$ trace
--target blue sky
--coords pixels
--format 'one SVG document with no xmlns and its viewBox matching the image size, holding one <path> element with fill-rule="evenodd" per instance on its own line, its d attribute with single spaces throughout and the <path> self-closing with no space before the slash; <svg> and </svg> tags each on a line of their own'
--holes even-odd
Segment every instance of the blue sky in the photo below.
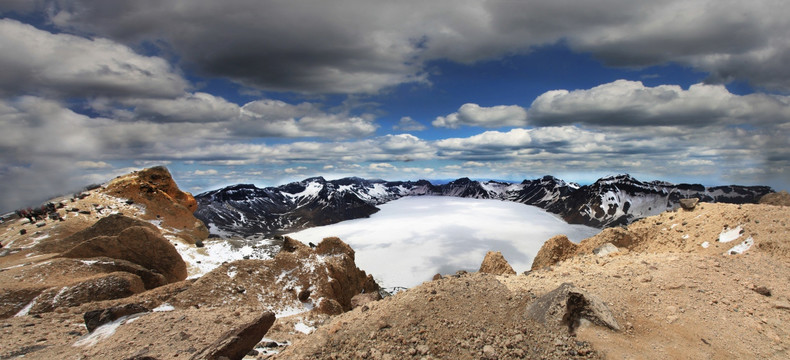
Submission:
<svg viewBox="0 0 790 360">
<path fill-rule="evenodd" d="M 790 96 L 790 24 L 784 19 L 790 8 L 785 1 L 652 1 L 482 1 L 460 0 L 408 1 L 207 1 L 145 0 L 130 2 L 98 0 L 9 0 L 0 4 L 0 150 L 0 208 L 7 210 L 150 165 L 167 164 L 180 186 L 193 193 L 240 182 L 267 186 L 319 175 L 329 178 L 353 176 L 394 180 L 443 179 L 462 177 L 522 180 L 549 174 L 586 184 L 608 174 L 630 173 L 640 179 L 707 184 L 766 184 L 778 190 L 790 188 Z"/>
</svg>

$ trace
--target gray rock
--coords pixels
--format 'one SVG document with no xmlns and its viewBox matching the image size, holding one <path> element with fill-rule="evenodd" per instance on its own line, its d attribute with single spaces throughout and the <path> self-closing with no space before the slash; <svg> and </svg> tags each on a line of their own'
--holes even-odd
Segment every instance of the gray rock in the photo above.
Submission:
<svg viewBox="0 0 790 360">
<path fill-rule="evenodd" d="M 598 247 L 593 250 L 593 253 L 600 257 L 604 257 L 612 253 L 615 253 L 619 251 L 619 250 L 616 246 L 608 242 Z"/>
<path fill-rule="evenodd" d="M 697 198 L 689 198 L 687 199 L 680 199 L 680 203 L 681 207 L 685 210 L 693 210 L 699 201 L 699 199 Z"/>
<path fill-rule="evenodd" d="M 557 288 L 539 298 L 527 308 L 527 315 L 532 318 L 550 327 L 566 327 L 570 333 L 574 333 L 581 323 L 582 319 L 589 321 L 600 326 L 604 326 L 616 331 L 620 331 L 620 326 L 605 303 L 597 297 L 569 283 L 564 283 Z"/>
</svg>

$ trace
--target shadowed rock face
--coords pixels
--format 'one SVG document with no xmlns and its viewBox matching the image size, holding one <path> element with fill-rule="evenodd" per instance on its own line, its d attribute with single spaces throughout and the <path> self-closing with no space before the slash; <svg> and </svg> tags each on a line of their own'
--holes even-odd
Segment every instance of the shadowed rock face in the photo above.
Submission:
<svg viewBox="0 0 790 360">
<path fill-rule="evenodd" d="M 70 250 L 75 246 L 83 242 L 96 237 L 105 236 L 117 236 L 124 230 L 132 226 L 147 228 L 151 230 L 158 231 L 153 224 L 133 218 L 118 214 L 114 214 L 98 220 L 98 221 L 91 226 L 61 240 L 44 242 L 39 244 L 34 248 L 39 252 L 45 253 L 48 252 L 56 252 L 61 253 Z"/>
<path fill-rule="evenodd" d="M 133 226 L 122 231 L 116 236 L 98 236 L 85 241 L 66 252 L 62 256 L 68 258 L 82 258 L 105 257 L 126 260 L 161 274 L 170 282 L 176 282 L 186 279 L 187 275 L 186 264 L 173 246 L 158 232 L 147 227 Z"/>
</svg>

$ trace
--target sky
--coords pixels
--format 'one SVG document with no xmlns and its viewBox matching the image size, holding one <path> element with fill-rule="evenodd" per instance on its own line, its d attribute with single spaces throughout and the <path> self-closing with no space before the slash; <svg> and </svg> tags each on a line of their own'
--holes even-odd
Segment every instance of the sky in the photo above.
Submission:
<svg viewBox="0 0 790 360">
<path fill-rule="evenodd" d="M 3 0 L 0 7 L 0 208 L 3 212 L 145 167 L 166 164 L 182 189 L 195 193 L 237 183 L 271 186 L 318 175 L 330 179 L 351 176 L 397 180 L 472 178 L 522 181 L 549 174 L 585 185 L 605 175 L 629 173 L 639 179 L 706 184 L 770 185 L 777 190 L 790 189 L 790 25 L 790 2 L 783 0 L 727 1 L 536 0 L 328 1 L 191 0 Z"/>
</svg>

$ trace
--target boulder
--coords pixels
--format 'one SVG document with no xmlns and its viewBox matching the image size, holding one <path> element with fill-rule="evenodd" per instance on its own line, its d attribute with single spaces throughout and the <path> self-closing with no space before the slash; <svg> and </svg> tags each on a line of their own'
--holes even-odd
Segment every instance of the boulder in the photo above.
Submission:
<svg viewBox="0 0 790 360">
<path fill-rule="evenodd" d="M 535 270 L 550 266 L 565 260 L 571 258 L 575 255 L 577 249 L 577 245 L 573 243 L 564 235 L 557 235 L 546 241 L 537 254 L 534 259 L 530 270 Z"/>
<path fill-rule="evenodd" d="M 694 209 L 700 200 L 697 198 L 687 198 L 685 199 L 680 199 L 679 202 L 681 206 L 684 210 L 690 211 Z"/>
<path fill-rule="evenodd" d="M 72 307 L 96 301 L 119 299 L 143 292 L 145 288 L 142 281 L 138 276 L 125 272 L 116 272 L 106 275 L 101 275 L 67 286 L 49 288 L 32 300 L 33 304 L 29 311 L 30 314 L 50 312 L 58 308 Z"/>
<path fill-rule="evenodd" d="M 604 302 L 597 297 L 569 283 L 564 283 L 557 288 L 535 300 L 527 309 L 527 316 L 549 327 L 566 328 L 570 333 L 574 333 L 583 320 L 618 331 L 620 327 L 609 309 Z"/>
<path fill-rule="evenodd" d="M 241 359 L 246 355 L 258 344 L 274 323 L 275 319 L 275 315 L 271 312 L 267 312 L 262 314 L 254 320 L 231 330 L 219 337 L 219 339 L 190 358 L 193 359 L 210 360 L 229 359 L 233 360 Z"/>
<path fill-rule="evenodd" d="M 61 255 L 68 258 L 84 258 L 105 257 L 126 260 L 162 274 L 168 282 L 176 282 L 186 279 L 187 275 L 186 265 L 174 246 L 167 241 L 160 233 L 147 227 L 135 226 L 126 229 L 116 236 L 101 236 L 90 239 L 79 244 Z"/>
<path fill-rule="evenodd" d="M 100 326 L 114 321 L 122 317 L 145 312 L 151 311 L 141 305 L 132 303 L 133 304 L 128 304 L 116 306 L 110 308 L 88 311 L 83 316 L 87 330 L 91 332 Z"/>
<path fill-rule="evenodd" d="M 155 231 L 159 231 L 153 224 L 119 214 L 114 214 L 99 220 L 91 226 L 59 241 L 40 242 L 35 248 L 38 251 L 43 253 L 64 252 L 85 241 L 100 236 L 117 236 L 124 230 L 130 227 L 144 227 Z"/>
<path fill-rule="evenodd" d="M 497 275 L 515 275 L 516 273 L 513 269 L 505 259 L 501 252 L 497 251 L 488 251 L 484 258 L 479 269 L 479 272 Z"/>
<path fill-rule="evenodd" d="M 616 246 L 611 243 L 607 242 L 593 250 L 593 254 L 594 254 L 600 257 L 604 257 L 609 255 L 610 254 L 618 252 L 619 250 Z"/>
</svg>

